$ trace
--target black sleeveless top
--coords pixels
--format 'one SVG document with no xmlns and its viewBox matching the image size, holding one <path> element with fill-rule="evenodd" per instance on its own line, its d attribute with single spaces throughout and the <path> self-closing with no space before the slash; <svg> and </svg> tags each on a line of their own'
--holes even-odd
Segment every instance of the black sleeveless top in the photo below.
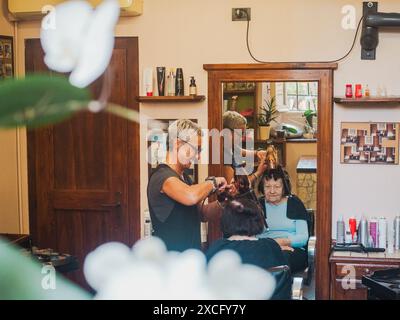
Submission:
<svg viewBox="0 0 400 320">
<path fill-rule="evenodd" d="M 158 237 L 164 241 L 168 250 L 179 251 L 183 251 L 192 248 L 197 249 L 201 249 L 200 225 L 201 221 L 196 205 L 192 206 L 186 206 L 172 199 L 165 194 L 161 192 L 163 184 L 169 177 L 176 177 L 188 185 L 193 185 L 190 177 L 184 173 L 183 179 L 171 168 L 165 164 L 160 164 L 150 177 L 147 189 L 148 205 L 153 227 L 153 236 Z"/>
</svg>

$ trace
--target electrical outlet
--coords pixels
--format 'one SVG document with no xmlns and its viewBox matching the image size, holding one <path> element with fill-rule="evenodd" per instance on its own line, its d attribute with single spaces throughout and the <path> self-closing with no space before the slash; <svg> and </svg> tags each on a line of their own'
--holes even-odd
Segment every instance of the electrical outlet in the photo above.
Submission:
<svg viewBox="0 0 400 320">
<path fill-rule="evenodd" d="M 244 21 L 251 20 L 251 8 L 232 8 L 232 21 Z"/>
</svg>

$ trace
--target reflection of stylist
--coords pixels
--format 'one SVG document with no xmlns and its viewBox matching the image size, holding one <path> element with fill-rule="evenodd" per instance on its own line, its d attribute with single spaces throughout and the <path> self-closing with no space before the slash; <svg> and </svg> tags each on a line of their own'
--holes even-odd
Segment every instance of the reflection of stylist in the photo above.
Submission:
<svg viewBox="0 0 400 320">
<path fill-rule="evenodd" d="M 186 168 L 190 168 L 194 160 L 199 158 L 201 147 L 201 130 L 195 123 L 189 120 L 177 120 L 169 126 L 168 131 L 170 146 L 168 150 L 166 163 L 159 165 L 150 177 L 147 192 L 149 209 L 154 231 L 153 235 L 162 239 L 169 250 L 183 251 L 190 248 L 201 249 L 200 228 L 201 218 L 208 213 L 217 213 L 221 211 L 216 201 L 200 209 L 200 203 L 213 191 L 226 189 L 227 184 L 224 177 L 209 177 L 205 182 L 198 184 L 193 184 L 189 176 L 183 172 Z"/>
<path fill-rule="evenodd" d="M 241 145 L 235 145 L 235 135 L 241 134 L 241 138 L 245 137 L 247 122 L 246 118 L 237 112 L 233 111 L 228 111 L 223 114 L 223 128 L 231 130 L 232 134 L 232 146 L 233 150 L 228 150 L 224 148 L 224 159 L 232 159 L 232 165 L 224 165 L 224 175 L 227 179 L 227 181 L 231 181 L 234 177 L 235 173 L 235 168 L 240 166 L 235 160 L 234 154 L 234 149 L 239 150 L 242 157 L 247 157 L 251 156 L 260 163 L 256 171 L 248 176 L 251 184 L 252 184 L 259 178 L 260 178 L 267 167 L 265 163 L 266 151 L 258 151 L 243 149 Z"/>
</svg>

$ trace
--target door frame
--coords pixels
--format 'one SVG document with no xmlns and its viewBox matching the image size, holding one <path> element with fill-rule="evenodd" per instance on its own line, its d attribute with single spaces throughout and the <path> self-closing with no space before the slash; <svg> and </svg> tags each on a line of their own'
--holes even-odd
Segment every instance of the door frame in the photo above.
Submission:
<svg viewBox="0 0 400 320">
<path fill-rule="evenodd" d="M 317 196 L 316 243 L 315 274 L 316 280 L 316 299 L 329 299 L 330 293 L 330 275 L 329 258 L 331 247 L 332 219 L 332 198 L 333 146 L 333 78 L 334 70 L 338 68 L 336 63 L 269 63 L 265 64 L 206 64 L 202 66 L 208 73 L 208 128 L 222 130 L 222 82 L 236 82 L 243 81 L 247 82 L 274 81 L 318 81 L 319 102 L 318 107 L 317 171 Z M 209 175 L 216 176 L 223 176 L 223 164 L 214 164 L 208 165 Z M 212 149 L 210 144 L 210 159 L 212 159 Z M 220 156 L 224 154 L 220 145 Z M 210 228 L 212 233 L 219 232 Z"/>
<path fill-rule="evenodd" d="M 140 239 L 141 235 L 140 185 L 140 161 L 134 161 L 135 157 L 140 151 L 140 129 L 139 124 L 126 120 L 128 121 L 127 140 L 128 138 L 127 153 L 128 169 L 127 176 L 128 182 L 127 184 L 128 192 L 126 196 L 127 202 L 127 210 L 129 214 L 129 242 L 127 245 L 131 246 L 135 242 Z M 26 130 L 27 158 L 28 184 L 29 225 L 30 233 L 33 240 L 35 240 L 37 233 L 44 231 L 39 229 L 37 221 L 37 205 L 36 200 L 38 196 L 45 197 L 49 195 L 38 195 L 36 189 L 37 169 L 39 165 L 36 161 L 35 154 L 35 148 L 36 138 L 34 130 Z M 127 69 L 130 72 L 125 75 L 128 78 L 127 83 L 131 83 L 132 87 L 128 88 L 127 93 L 127 103 L 126 107 L 139 112 L 139 104 L 135 99 L 139 94 L 139 42 L 138 37 L 115 37 L 115 44 L 117 45 L 119 40 L 129 40 L 128 49 L 137 57 L 132 60 Z M 40 44 L 40 39 L 36 38 L 25 39 L 25 73 L 32 72 L 35 70 L 35 62 L 32 56 L 28 52 L 28 48 L 34 48 L 37 50 L 42 50 Z M 131 79 L 136 77 L 137 81 Z M 40 130 L 47 130 L 45 128 Z"/>
</svg>

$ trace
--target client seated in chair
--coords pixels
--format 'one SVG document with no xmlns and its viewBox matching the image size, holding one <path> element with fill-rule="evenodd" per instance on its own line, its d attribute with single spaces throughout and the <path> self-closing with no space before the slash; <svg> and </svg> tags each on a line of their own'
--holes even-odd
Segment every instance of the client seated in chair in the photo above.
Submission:
<svg viewBox="0 0 400 320">
<path fill-rule="evenodd" d="M 268 238 L 262 239 L 257 238 L 256 235 L 262 232 L 264 227 L 263 214 L 261 209 L 257 203 L 245 198 L 235 200 L 227 201 L 222 204 L 224 208 L 221 220 L 221 229 L 224 235 L 224 238 L 216 241 L 211 245 L 206 254 L 208 262 L 216 253 L 222 250 L 229 249 L 238 253 L 244 263 L 252 264 L 260 267 L 264 269 L 268 269 L 279 266 L 287 265 L 287 261 L 282 252 L 279 245 L 273 240 Z M 277 286 L 271 299 L 291 299 L 291 290 L 292 280 L 290 272 L 281 275 L 277 282 Z"/>
<path fill-rule="evenodd" d="M 279 244 L 287 258 L 292 274 L 303 270 L 307 268 L 308 262 L 307 246 L 309 237 L 308 227 L 309 221 L 309 215 L 302 201 L 296 196 L 290 193 L 285 186 L 283 171 L 275 169 L 269 169 L 264 174 L 259 185 L 259 190 L 264 196 L 259 199 L 268 226 L 258 238 L 269 238 L 273 239 Z"/>
</svg>

